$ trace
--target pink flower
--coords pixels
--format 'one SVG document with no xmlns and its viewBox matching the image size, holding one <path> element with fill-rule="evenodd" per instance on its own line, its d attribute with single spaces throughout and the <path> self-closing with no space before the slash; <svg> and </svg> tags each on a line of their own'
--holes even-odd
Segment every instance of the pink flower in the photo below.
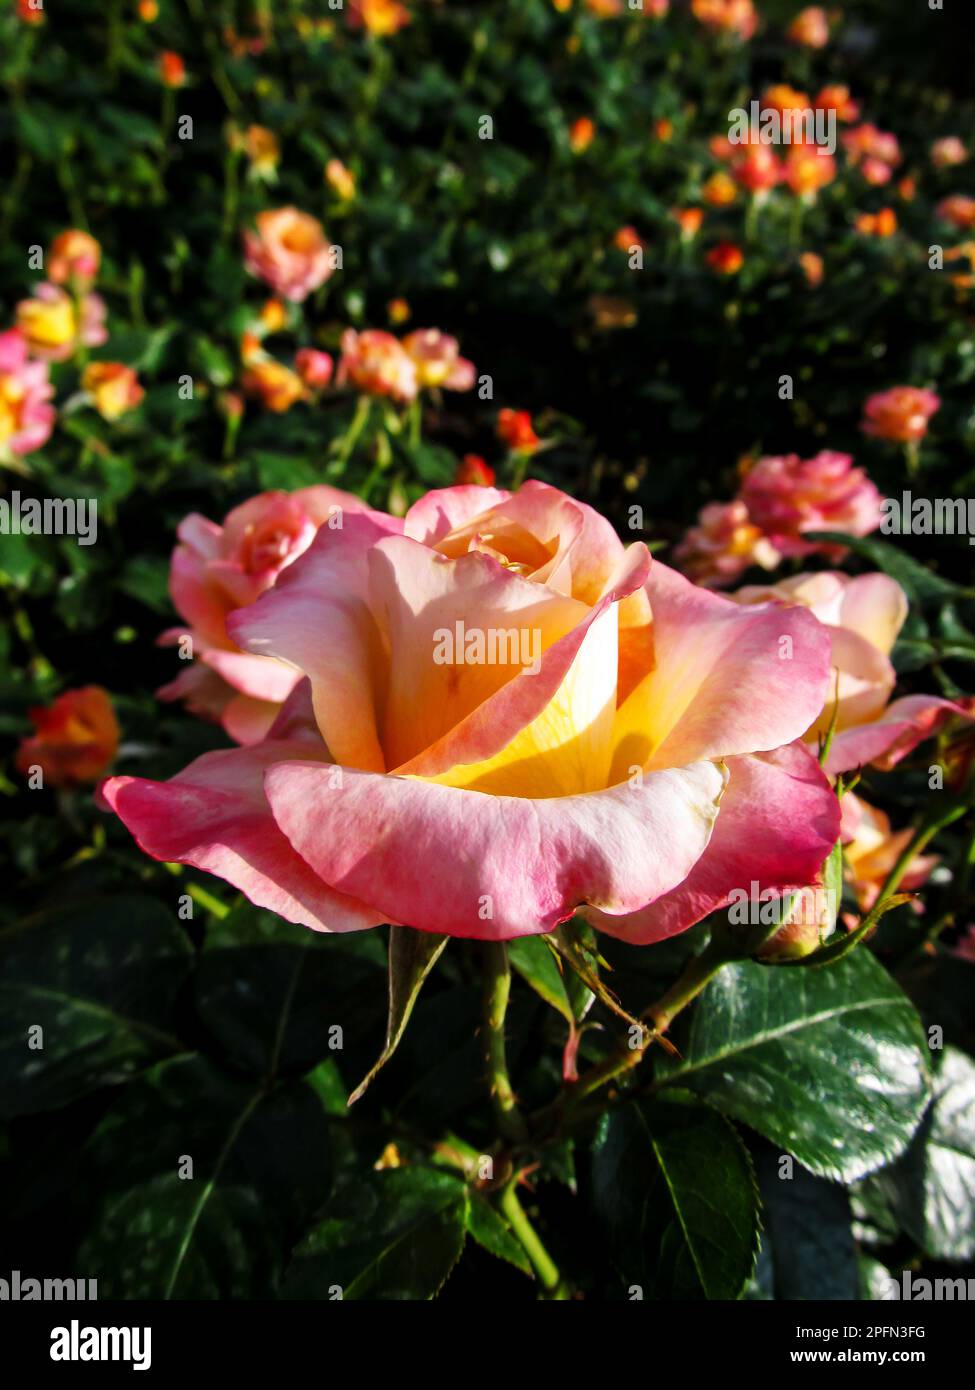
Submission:
<svg viewBox="0 0 975 1390">
<path fill-rule="evenodd" d="M 145 851 L 162 860 L 190 863 L 229 880 L 258 904 L 317 930 L 352 930 L 390 921 L 454 936 L 499 939 L 550 931 L 579 909 L 600 929 L 635 943 L 653 942 L 692 925 L 753 881 L 774 892 L 811 883 L 839 832 L 839 805 L 814 757 L 794 741 L 822 708 L 828 681 L 829 635 L 802 609 L 743 608 L 693 585 L 650 557 L 642 542 L 626 548 L 599 514 L 544 483 L 528 482 L 515 494 L 473 485 L 428 493 L 398 523 L 366 513 L 347 515 L 341 532 L 325 529 L 257 602 L 229 618 L 229 634 L 245 651 L 284 662 L 302 678 L 266 741 L 253 747 L 206 754 L 168 783 L 113 777 L 103 792 Z M 790 636 L 791 660 L 780 659 L 783 636 Z"/>
<path fill-rule="evenodd" d="M 796 455 L 760 458 L 745 476 L 740 492 L 751 519 L 765 534 L 776 549 L 786 556 L 803 556 L 824 551 L 823 545 L 802 539 L 803 532 L 822 530 L 842 531 L 857 536 L 866 535 L 878 527 L 882 519 L 880 494 L 863 470 L 854 468 L 852 456 L 831 451 L 822 451 L 811 459 L 802 460 Z"/>
<path fill-rule="evenodd" d="M 926 435 L 930 418 L 940 409 L 941 399 L 931 390 L 906 386 L 898 386 L 870 396 L 864 406 L 864 418 L 860 426 L 865 434 L 900 443 L 915 443 Z"/>
<path fill-rule="evenodd" d="M 342 355 L 336 380 L 338 386 L 350 384 L 366 394 L 390 397 L 401 402 L 409 402 L 415 398 L 420 388 L 416 362 L 397 338 L 383 330 L 366 330 L 360 333 L 350 328 L 343 334 L 341 342 Z"/>
<path fill-rule="evenodd" d="M 42 447 L 51 434 L 56 416 L 55 407 L 49 403 L 55 391 L 49 380 L 49 368 L 46 362 L 29 360 L 27 342 L 22 332 L 15 328 L 0 333 L 0 456 L 5 452 L 20 455 L 28 454 Z"/>
<path fill-rule="evenodd" d="M 751 520 L 744 502 L 736 500 L 728 503 L 710 503 L 700 511 L 697 525 L 689 530 L 675 551 L 675 562 L 680 570 L 696 583 L 712 588 L 723 587 L 733 582 L 747 569 L 756 566 L 769 570 L 776 568 L 783 558 Z"/>
<path fill-rule="evenodd" d="M 291 493 L 275 492 L 260 494 L 231 511 L 220 526 L 195 513 L 185 518 L 178 528 L 179 541 L 171 560 L 170 591 L 173 603 L 186 624 L 163 633 L 159 643 L 172 646 L 188 636 L 191 640 L 193 661 L 181 675 L 156 693 L 163 700 L 183 699 L 194 714 L 220 721 L 235 740 L 248 744 L 264 736 L 299 677 L 294 670 L 272 657 L 242 651 L 227 632 L 227 619 L 237 608 L 250 604 L 275 583 L 279 574 L 306 550 L 323 524 L 334 535 L 353 513 L 369 511 L 358 497 L 321 484 Z"/>
<path fill-rule="evenodd" d="M 246 270 L 264 280 L 277 293 L 295 302 L 300 302 L 327 281 L 334 269 L 333 248 L 325 236 L 321 223 L 310 215 L 290 206 L 279 209 L 262 211 L 255 219 L 256 230 L 246 229 L 243 233 Z"/>
<path fill-rule="evenodd" d="M 333 359 L 329 353 L 310 348 L 302 348 L 295 355 L 295 370 L 305 385 L 314 390 L 321 390 L 327 387 L 331 381 L 333 373 Z"/>
<path fill-rule="evenodd" d="M 403 339 L 402 346 L 415 364 L 420 388 L 441 387 L 452 390 L 460 391 L 472 389 L 475 378 L 475 369 L 473 363 L 459 356 L 459 345 L 456 339 L 435 329 L 416 329 Z"/>
<path fill-rule="evenodd" d="M 972 230 L 975 226 L 975 198 L 966 195 L 956 194 L 945 198 L 935 207 L 935 213 L 938 218 L 963 231 Z"/>
<path fill-rule="evenodd" d="M 909 610 L 906 597 L 898 584 L 885 574 L 873 573 L 854 578 L 838 573 L 802 574 L 772 586 L 748 586 L 732 596 L 739 603 L 802 604 L 830 630 L 832 674 L 827 699 L 805 737 L 815 747 L 831 726 L 836 703 L 836 725 L 825 770 L 834 775 L 871 763 L 882 770 L 888 770 L 954 716 L 969 719 L 975 715 L 975 699 L 956 703 L 934 696 L 919 695 L 903 697 L 887 704 L 897 679 L 889 656 Z"/>
</svg>

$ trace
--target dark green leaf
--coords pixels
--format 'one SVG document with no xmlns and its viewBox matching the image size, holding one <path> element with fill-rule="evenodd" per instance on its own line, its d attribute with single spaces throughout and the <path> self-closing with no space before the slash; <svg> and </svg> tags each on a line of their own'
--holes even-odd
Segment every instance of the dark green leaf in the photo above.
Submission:
<svg viewBox="0 0 975 1390">
<path fill-rule="evenodd" d="M 533 1277 L 531 1265 L 524 1250 L 501 1215 L 485 1196 L 477 1192 L 471 1192 L 467 1220 L 467 1230 L 478 1243 L 491 1254 L 510 1263 L 528 1276 Z"/>
<path fill-rule="evenodd" d="M 29 1114 L 60 1105 L 98 1087 L 123 1081 L 151 1062 L 181 1048 L 172 1031 L 172 1004 L 189 968 L 190 946 L 175 920 L 158 902 L 144 897 L 121 895 L 70 909 L 41 914 L 6 929 L 0 936 L 0 1110 L 4 1115 Z M 43 1047 L 31 1047 L 31 1040 L 43 1042 Z"/>
<path fill-rule="evenodd" d="M 651 1101 L 634 1101 L 614 1111 L 603 1121 L 593 1152 L 593 1197 L 621 1273 L 628 1284 L 640 1284 L 646 1297 L 674 1299 L 731 1299 L 739 1297 L 752 1271 L 758 1246 L 759 1216 L 757 1188 L 748 1154 L 730 1122 L 688 1093 L 676 1091 Z"/>
<path fill-rule="evenodd" d="M 296 1250 L 283 1289 L 283 1297 L 405 1300 L 431 1299 L 439 1292 L 462 1252 L 467 1229 L 468 1189 L 461 1179 L 442 1170 L 418 1167 L 383 1170 L 336 1194 Z"/>
<path fill-rule="evenodd" d="M 928 1056 L 917 1015 L 909 1000 L 868 951 L 858 950 L 830 967 L 817 970 L 773 970 L 749 962 L 722 969 L 695 1006 L 691 1023 L 674 1038 L 684 1056 L 680 1062 L 661 1057 L 658 1064 L 666 1081 L 693 1088 L 724 1111 L 763 1134 L 818 1175 L 846 1181 L 858 1178 L 901 1154 L 918 1126 L 929 1097 Z"/>
<path fill-rule="evenodd" d="M 423 983 L 444 949 L 449 938 L 419 931 L 406 927 L 391 926 L 389 939 L 388 982 L 388 1017 L 385 1043 L 379 1058 L 349 1098 L 350 1105 L 361 1098 L 372 1081 L 395 1051 L 408 1023 Z"/>
</svg>

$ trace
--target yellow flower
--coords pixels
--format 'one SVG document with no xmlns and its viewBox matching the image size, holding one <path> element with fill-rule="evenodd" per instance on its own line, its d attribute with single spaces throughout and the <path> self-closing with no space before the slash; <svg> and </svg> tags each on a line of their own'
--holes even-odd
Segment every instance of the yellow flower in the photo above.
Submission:
<svg viewBox="0 0 975 1390">
<path fill-rule="evenodd" d="M 69 349 L 76 337 L 76 316 L 73 302 L 68 294 L 60 290 L 49 297 L 37 297 L 21 301 L 17 306 L 17 325 L 24 334 L 32 351 L 44 354 Z"/>
<path fill-rule="evenodd" d="M 327 162 L 324 175 L 325 180 L 342 200 L 349 201 L 356 195 L 356 180 L 355 176 L 342 161 L 336 158 L 332 158 Z"/>
<path fill-rule="evenodd" d="M 82 374 L 81 389 L 89 394 L 98 413 L 106 420 L 113 421 L 138 405 L 144 397 L 144 390 L 138 382 L 135 371 L 123 363 L 99 361 L 88 365 Z"/>
</svg>

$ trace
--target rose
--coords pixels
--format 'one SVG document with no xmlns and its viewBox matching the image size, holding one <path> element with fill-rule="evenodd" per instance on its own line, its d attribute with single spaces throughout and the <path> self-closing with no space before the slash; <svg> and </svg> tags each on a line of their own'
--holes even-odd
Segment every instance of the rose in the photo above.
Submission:
<svg viewBox="0 0 975 1390">
<path fill-rule="evenodd" d="M 941 400 L 934 391 L 908 386 L 898 386 L 870 396 L 864 406 L 864 417 L 860 427 L 865 434 L 895 442 L 916 443 L 926 436 L 930 419 L 940 409 Z"/>
<path fill-rule="evenodd" d="M 907 598 L 900 586 L 887 575 L 872 573 L 852 578 L 836 571 L 816 574 L 802 574 L 769 586 L 747 586 L 729 597 L 742 604 L 775 602 L 786 605 L 799 604 L 810 609 L 829 630 L 832 641 L 830 662 L 833 672 L 825 704 L 805 736 L 815 746 L 833 724 L 834 703 L 836 707 L 835 728 L 825 769 L 833 775 L 869 763 L 888 770 L 952 716 L 969 717 L 975 710 L 975 701 L 954 702 L 935 696 L 913 695 L 888 703 L 897 679 L 889 657 L 908 612 Z"/>
<path fill-rule="evenodd" d="M 863 470 L 854 468 L 851 455 L 825 450 L 810 459 L 802 460 L 796 455 L 762 457 L 750 468 L 743 481 L 740 494 L 751 519 L 765 534 L 777 551 L 786 556 L 804 556 L 823 550 L 822 544 L 803 539 L 803 532 L 822 530 L 842 531 L 859 537 L 877 529 L 882 519 L 880 494 Z"/>
<path fill-rule="evenodd" d="M 81 379 L 81 389 L 90 395 L 93 405 L 105 420 L 113 421 L 140 404 L 145 394 L 134 370 L 122 363 L 100 361 L 89 364 L 84 370 Z"/>
<path fill-rule="evenodd" d="M 244 744 L 263 738 L 298 678 L 294 670 L 273 658 L 242 652 L 227 632 L 227 619 L 236 608 L 253 602 L 310 544 L 319 526 L 344 524 L 346 514 L 368 510 L 358 498 L 322 484 L 292 493 L 270 492 L 258 495 L 231 511 L 220 526 L 195 513 L 187 517 L 178 528 L 179 541 L 171 560 L 170 591 L 173 602 L 186 624 L 166 631 L 159 640 L 169 646 L 189 636 L 195 663 L 156 694 L 164 700 L 184 699 L 193 713 L 220 721 L 231 736 Z"/>
<path fill-rule="evenodd" d="M 303 348 L 296 351 L 294 366 L 303 383 L 311 390 L 323 390 L 330 384 L 333 374 L 333 358 L 326 352 L 311 348 Z"/>
<path fill-rule="evenodd" d="M 794 742 L 823 707 L 828 677 L 829 636 L 802 608 L 741 607 L 695 586 L 651 558 L 642 542 L 625 548 L 599 514 L 545 484 L 531 481 L 514 494 L 477 487 L 447 488 L 420 499 L 400 525 L 366 512 L 347 515 L 341 532 L 326 529 L 254 605 L 229 616 L 227 630 L 244 651 L 285 662 L 301 679 L 266 742 L 204 756 L 168 783 L 114 777 L 104 795 L 149 854 L 218 873 L 263 906 L 318 930 L 352 930 L 388 920 L 437 933 L 496 939 L 549 931 L 579 908 L 602 930 L 636 942 L 650 942 L 682 930 L 724 904 L 742 884 L 778 892 L 811 883 L 839 833 L 839 806 L 813 755 Z"/>
<path fill-rule="evenodd" d="M 418 383 L 421 388 L 442 388 L 457 391 L 469 390 L 474 385 L 475 369 L 473 363 L 459 355 L 459 345 L 456 339 L 435 328 L 414 330 L 403 339 L 402 347 L 415 364 Z"/>
<path fill-rule="evenodd" d="M 783 558 L 751 520 L 743 502 L 736 500 L 726 503 L 710 503 L 701 508 L 696 526 L 689 529 L 675 552 L 675 563 L 692 581 L 710 587 L 722 587 L 732 582 L 751 566 L 759 566 L 767 570 L 775 569 Z"/>
<path fill-rule="evenodd" d="M 388 396 L 403 403 L 414 400 L 419 390 L 416 363 L 397 338 L 383 330 L 366 330 L 360 333 L 353 329 L 346 329 L 341 338 L 342 355 L 336 380 L 338 386 L 350 384 L 368 395 Z"/>
<path fill-rule="evenodd" d="M 255 354 L 250 360 L 242 377 L 241 384 L 246 394 L 260 401 L 265 408 L 274 413 L 284 413 L 306 396 L 306 386 L 302 376 L 283 364 L 269 357 Z"/>
<path fill-rule="evenodd" d="M 45 282 L 38 285 L 32 297 L 19 302 L 16 307 L 17 325 L 24 336 L 33 356 L 48 361 L 62 361 L 70 357 L 79 345 L 98 346 L 105 342 L 108 335 L 104 325 L 106 307 L 99 295 L 84 294 L 77 304 L 65 290 L 51 283 Z"/>
<path fill-rule="evenodd" d="M 104 774 L 116 755 L 119 741 L 119 729 L 110 698 L 105 690 L 95 685 L 66 691 L 48 707 L 35 707 L 28 711 L 37 732 L 21 741 L 15 760 L 17 772 L 28 777 L 33 767 L 40 766 L 45 784 L 67 787 L 95 782 Z"/>
<path fill-rule="evenodd" d="M 260 212 L 255 219 L 255 229 L 246 229 L 243 234 L 245 266 L 249 273 L 265 280 L 275 292 L 295 302 L 300 302 L 327 281 L 334 269 L 331 246 L 318 219 L 291 206 Z"/>
<path fill-rule="evenodd" d="M 49 368 L 46 362 L 29 360 L 27 340 L 17 328 L 0 333 L 0 454 L 26 454 L 42 447 L 51 434 L 56 416 L 55 407 L 49 403 L 54 394 L 54 389 L 49 380 Z"/>
<path fill-rule="evenodd" d="M 755 32 L 758 22 L 758 16 L 751 0 L 692 0 L 692 12 L 697 19 L 707 27 L 718 32 L 732 33 L 744 40 L 750 39 Z"/>
<path fill-rule="evenodd" d="M 787 36 L 794 44 L 818 49 L 826 46 L 829 40 L 829 19 L 825 10 L 817 6 L 811 6 L 802 10 L 792 21 L 786 31 Z"/>
<path fill-rule="evenodd" d="M 56 236 L 48 251 L 47 269 L 49 280 L 59 286 L 70 282 L 78 292 L 89 289 L 96 279 L 100 267 L 101 249 L 99 242 L 89 234 L 79 229 L 69 229 Z"/>
</svg>

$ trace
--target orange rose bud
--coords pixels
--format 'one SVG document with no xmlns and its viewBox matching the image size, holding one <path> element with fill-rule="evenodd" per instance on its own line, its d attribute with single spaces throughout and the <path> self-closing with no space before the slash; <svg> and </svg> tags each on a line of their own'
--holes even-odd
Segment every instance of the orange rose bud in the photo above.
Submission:
<svg viewBox="0 0 975 1390">
<path fill-rule="evenodd" d="M 261 360 L 262 354 L 260 339 L 257 334 L 251 331 L 245 331 L 241 336 L 240 351 L 241 359 L 244 364 L 248 365 L 256 361 Z"/>
<path fill-rule="evenodd" d="M 917 184 L 916 179 L 911 176 L 904 176 L 898 183 L 897 188 L 898 194 L 903 201 L 907 202 L 911 202 L 915 199 L 917 190 Z"/>
<path fill-rule="evenodd" d="M 497 424 L 497 435 L 513 452 L 534 452 L 540 441 L 533 427 L 530 413 L 525 410 L 513 410 L 505 407 L 499 413 Z"/>
<path fill-rule="evenodd" d="M 822 282 L 824 274 L 824 265 L 822 257 L 816 253 L 807 251 L 802 253 L 799 258 L 800 265 L 810 287 L 815 288 Z"/>
<path fill-rule="evenodd" d="M 886 238 L 895 234 L 898 227 L 897 217 L 893 209 L 889 208 L 880 209 L 876 214 L 866 213 L 858 214 L 854 223 L 855 228 L 860 234 L 882 238 Z"/>
<path fill-rule="evenodd" d="M 342 161 L 336 158 L 331 158 L 326 165 L 324 175 L 325 181 L 342 200 L 348 202 L 354 198 L 357 186 L 355 176 Z"/>
<path fill-rule="evenodd" d="M 822 7 L 812 6 L 801 11 L 793 20 L 786 30 L 787 37 L 794 43 L 811 48 L 821 48 L 826 46 L 829 40 L 829 20 L 826 12 Z"/>
<path fill-rule="evenodd" d="M 96 685 L 66 691 L 48 707 L 34 707 L 28 712 L 37 732 L 21 741 L 15 760 L 16 769 L 22 776 L 31 777 L 33 768 L 40 768 L 45 785 L 69 787 L 96 782 L 110 766 L 118 749 L 120 731 L 110 698 L 105 690 Z"/>
<path fill-rule="evenodd" d="M 160 54 L 158 61 L 159 72 L 162 81 L 167 87 L 175 88 L 183 86 L 186 80 L 185 64 L 181 56 L 171 51 L 165 51 Z"/>
<path fill-rule="evenodd" d="M 470 453 L 464 455 L 457 469 L 454 480 L 456 485 L 469 485 L 492 486 L 495 480 L 495 472 L 480 455 Z"/>
<path fill-rule="evenodd" d="M 260 323 L 266 333 L 271 334 L 279 332 L 286 326 L 288 319 L 287 311 L 283 303 L 280 299 L 272 297 L 265 302 L 260 312 Z"/>
<path fill-rule="evenodd" d="M 78 229 L 70 229 L 58 234 L 49 248 L 47 262 L 48 280 L 57 285 L 69 283 L 76 289 L 83 291 L 91 287 L 99 271 L 101 259 L 101 248 L 99 242 L 85 231 Z"/>
<path fill-rule="evenodd" d="M 398 297 L 390 301 L 387 306 L 387 315 L 390 322 L 394 325 L 399 325 L 408 321 L 411 316 L 411 308 L 406 298 Z"/>
<path fill-rule="evenodd" d="M 732 275 L 739 272 L 744 262 L 744 255 L 740 248 L 734 243 L 724 241 L 716 244 L 706 254 L 706 260 L 709 266 L 717 272 L 723 275 Z"/>
<path fill-rule="evenodd" d="M 306 397 L 306 387 L 302 380 L 294 371 L 273 359 L 256 360 L 245 372 L 242 381 L 243 388 L 246 393 L 258 399 L 265 408 L 274 413 L 285 413 L 293 404 Z"/>
<path fill-rule="evenodd" d="M 572 152 L 578 154 L 584 152 L 591 144 L 596 134 L 596 125 L 588 116 L 583 116 L 576 119 L 569 128 L 569 144 Z"/>
<path fill-rule="evenodd" d="M 642 249 L 645 244 L 642 238 L 632 225 L 626 225 L 617 230 L 613 238 L 613 245 L 625 254 L 630 253 L 633 248 Z"/>
<path fill-rule="evenodd" d="M 314 390 L 321 390 L 327 387 L 332 380 L 334 365 L 331 355 L 326 352 L 311 348 L 302 348 L 295 354 L 295 368 L 305 385 Z"/>
<path fill-rule="evenodd" d="M 140 404 L 146 393 L 138 381 L 136 373 L 131 367 L 118 362 L 96 361 L 86 366 L 81 376 L 81 389 L 89 395 L 96 410 L 105 420 L 114 421 Z"/>
<path fill-rule="evenodd" d="M 139 0 L 137 7 L 138 16 L 145 23 L 153 23 L 158 18 L 159 10 L 157 0 Z"/>
<path fill-rule="evenodd" d="M 703 221 L 704 214 L 702 209 L 698 207 L 689 207 L 682 209 L 673 209 L 671 214 L 677 222 L 680 228 L 682 239 L 687 240 L 692 239 L 700 229 Z"/>
<path fill-rule="evenodd" d="M 661 118 L 654 122 L 653 131 L 656 138 L 662 142 L 666 142 L 670 141 L 673 135 L 673 122 L 668 118 Z"/>
<path fill-rule="evenodd" d="M 728 205 L 734 202 L 737 196 L 737 186 L 734 180 L 724 171 L 718 171 L 709 177 L 704 186 L 702 192 L 702 199 L 711 206 L 719 207 Z"/>
</svg>

